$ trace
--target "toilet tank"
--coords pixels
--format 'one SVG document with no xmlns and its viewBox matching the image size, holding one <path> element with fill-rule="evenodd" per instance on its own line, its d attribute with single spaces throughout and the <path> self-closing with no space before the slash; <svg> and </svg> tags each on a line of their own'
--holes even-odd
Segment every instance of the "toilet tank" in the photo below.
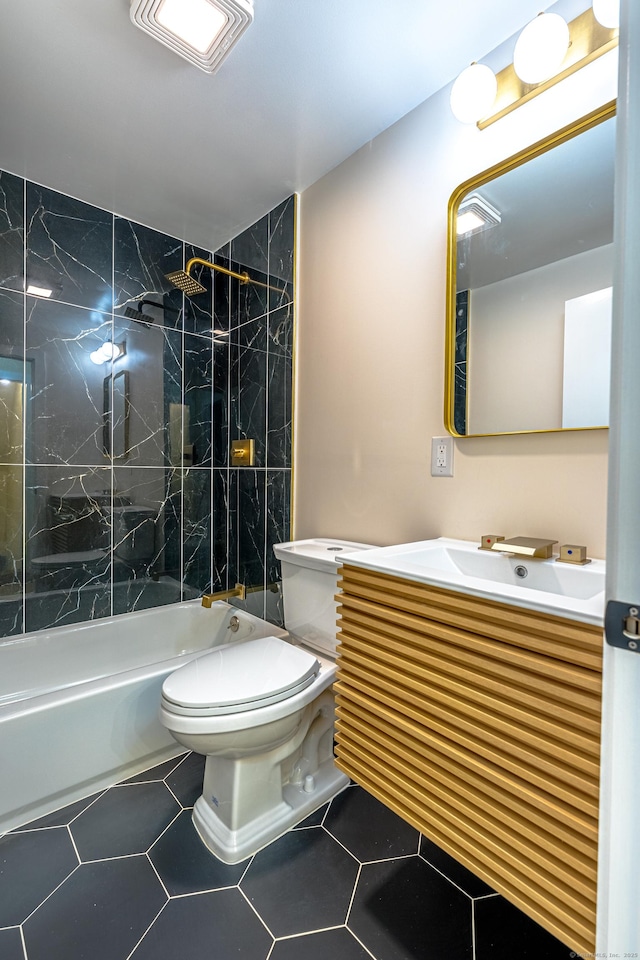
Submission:
<svg viewBox="0 0 640 960">
<path fill-rule="evenodd" d="M 281 564 L 281 572 L 285 627 L 292 636 L 309 646 L 334 658 L 336 653 L 337 605 L 334 598 L 337 590 L 337 571 L 342 562 L 342 557 L 357 551 L 372 549 L 372 545 L 334 539 L 309 539 L 273 545 L 274 552 Z"/>
</svg>

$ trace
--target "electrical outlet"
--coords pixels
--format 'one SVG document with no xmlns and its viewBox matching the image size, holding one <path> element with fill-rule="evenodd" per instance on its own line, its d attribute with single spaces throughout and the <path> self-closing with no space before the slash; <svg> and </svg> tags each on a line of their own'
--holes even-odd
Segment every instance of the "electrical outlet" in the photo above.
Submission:
<svg viewBox="0 0 640 960">
<path fill-rule="evenodd" d="M 432 438 L 431 453 L 431 476 L 453 477 L 453 438 L 449 436 L 447 437 L 436 437 Z"/>
</svg>

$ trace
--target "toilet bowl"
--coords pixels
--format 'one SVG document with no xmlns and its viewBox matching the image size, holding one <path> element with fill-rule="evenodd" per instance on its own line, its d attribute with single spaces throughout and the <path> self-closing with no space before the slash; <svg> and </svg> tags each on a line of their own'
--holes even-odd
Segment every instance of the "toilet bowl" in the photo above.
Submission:
<svg viewBox="0 0 640 960">
<path fill-rule="evenodd" d="M 310 540 L 274 545 L 274 550 L 281 563 L 285 624 L 289 637 L 267 637 L 227 644 L 197 658 L 168 677 L 163 685 L 160 718 L 177 742 L 206 757 L 203 792 L 194 807 L 193 822 L 204 844 L 224 863 L 237 863 L 262 848 L 331 798 L 348 783 L 348 778 L 335 767 L 333 758 L 334 702 L 331 686 L 335 676 L 337 571 L 340 554 L 369 548 L 369 545 L 333 540 Z"/>
</svg>

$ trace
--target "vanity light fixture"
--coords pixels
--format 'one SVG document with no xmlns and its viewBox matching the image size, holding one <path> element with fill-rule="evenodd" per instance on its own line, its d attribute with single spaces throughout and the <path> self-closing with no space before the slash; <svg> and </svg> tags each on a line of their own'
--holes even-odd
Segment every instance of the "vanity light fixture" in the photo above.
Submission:
<svg viewBox="0 0 640 960">
<path fill-rule="evenodd" d="M 253 21 L 253 0 L 131 0 L 130 14 L 132 22 L 191 63 L 207 73 L 215 73 L 241 35 Z"/>
<path fill-rule="evenodd" d="M 497 81 L 494 72 L 487 65 L 474 62 L 459 75 L 453 85 L 450 97 L 450 103 L 453 114 L 462 123 L 475 123 L 487 114 L 492 107 L 495 100 L 497 89 Z"/>
<path fill-rule="evenodd" d="M 519 36 L 515 46 L 513 66 L 517 75 L 524 83 L 531 84 L 541 83 L 559 72 L 569 47 L 569 28 L 566 22 L 560 15 L 552 13 L 541 13 L 526 25 Z"/>
<path fill-rule="evenodd" d="M 586 65 L 614 48 L 618 43 L 618 0 L 593 0 L 593 8 L 590 7 L 568 24 L 556 14 L 542 13 L 525 27 L 517 41 L 514 53 L 514 63 L 507 66 L 496 75 L 497 91 L 494 101 L 476 121 L 479 129 L 483 129 Z M 538 50 L 545 62 L 544 66 L 531 62 L 530 51 L 532 47 Z M 465 122 L 470 122 L 471 109 L 463 107 L 453 113 Z M 558 39 L 554 40 L 542 38 L 551 23 L 552 30 L 558 30 Z M 555 52 L 555 67 L 550 64 L 548 55 L 552 45 Z M 460 118 L 459 113 L 468 114 Z M 467 72 L 463 71 L 458 80 Z"/>
<path fill-rule="evenodd" d="M 501 222 L 501 215 L 499 211 L 478 194 L 472 194 L 460 203 L 457 215 L 457 233 L 459 237 L 478 232 Z"/>
<path fill-rule="evenodd" d="M 125 342 L 117 343 L 110 341 L 105 341 L 101 346 L 90 354 L 91 361 L 96 364 L 102 364 L 110 360 L 114 361 L 122 357 L 126 352 L 126 347 Z"/>
<path fill-rule="evenodd" d="M 619 0 L 593 0 L 593 13 L 599 24 L 606 28 L 613 29 L 619 28 L 620 22 L 620 5 Z"/>
</svg>

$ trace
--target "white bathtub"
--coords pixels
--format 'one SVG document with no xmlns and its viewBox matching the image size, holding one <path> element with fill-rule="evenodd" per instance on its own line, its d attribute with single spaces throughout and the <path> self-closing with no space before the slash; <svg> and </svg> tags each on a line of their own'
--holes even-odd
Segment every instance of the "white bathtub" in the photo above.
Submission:
<svg viewBox="0 0 640 960">
<path fill-rule="evenodd" d="M 0 834 L 115 783 L 183 751 L 159 722 L 159 704 L 162 682 L 169 673 L 207 649 L 225 643 L 268 635 L 287 636 L 284 630 L 220 601 L 207 610 L 196 600 L 10 638 L 0 643 Z M 232 631 L 228 621 L 235 616 L 240 621 L 238 631 Z"/>
</svg>

